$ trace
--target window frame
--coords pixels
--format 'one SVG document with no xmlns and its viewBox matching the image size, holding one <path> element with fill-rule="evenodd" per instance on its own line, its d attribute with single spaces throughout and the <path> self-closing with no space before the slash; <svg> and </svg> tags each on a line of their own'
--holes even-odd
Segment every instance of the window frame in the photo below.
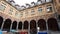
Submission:
<svg viewBox="0 0 60 34">
<path fill-rule="evenodd" d="M 47 6 L 47 8 L 46 9 L 48 13 L 52 11 L 53 11 L 53 7 L 51 6 Z"/>
<path fill-rule="evenodd" d="M 31 15 L 34 15 L 35 14 L 35 10 L 33 9 L 31 9 Z"/>
<path fill-rule="evenodd" d="M 42 12 L 43 10 L 42 6 L 41 8 L 40 6 L 38 9 L 38 12 Z"/>
<path fill-rule="evenodd" d="M 10 8 L 9 13 L 10 14 L 12 15 L 13 12 L 13 8 Z"/>
<path fill-rule="evenodd" d="M 4 5 L 0 4 L 0 10 L 3 11 L 4 11 L 6 7 Z M 3 7 L 3 8 L 2 9 L 2 7 Z"/>
</svg>

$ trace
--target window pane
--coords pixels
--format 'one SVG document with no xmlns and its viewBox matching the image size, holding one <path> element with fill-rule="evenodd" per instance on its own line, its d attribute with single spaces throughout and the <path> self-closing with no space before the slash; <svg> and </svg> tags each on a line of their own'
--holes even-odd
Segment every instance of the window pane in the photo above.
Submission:
<svg viewBox="0 0 60 34">
<path fill-rule="evenodd" d="M 47 12 L 48 12 L 52 11 L 52 7 L 47 7 Z"/>
<path fill-rule="evenodd" d="M 0 5 L 0 10 L 3 11 L 4 11 L 6 7 L 4 5 Z"/>
<path fill-rule="evenodd" d="M 53 0 L 46 0 L 46 2 L 51 2 Z"/>
<path fill-rule="evenodd" d="M 18 30 L 19 28 L 21 31 L 22 27 L 22 22 L 19 22 L 18 26 Z"/>
<path fill-rule="evenodd" d="M 25 15 L 27 16 L 28 15 L 28 11 L 24 13 L 26 14 Z"/>
<path fill-rule="evenodd" d="M 20 13 L 16 12 L 15 15 L 15 16 L 20 17 Z"/>
<path fill-rule="evenodd" d="M 13 9 L 14 8 L 10 8 L 9 13 L 10 14 L 12 15 Z"/>
<path fill-rule="evenodd" d="M 23 14 L 21 12 L 20 17 L 23 17 Z"/>
<path fill-rule="evenodd" d="M 31 11 L 32 16 L 33 14 L 34 16 L 34 12 L 35 12 L 33 8 Z"/>
<path fill-rule="evenodd" d="M 39 9 L 38 7 L 38 11 L 41 12 L 42 10 L 41 6 Z"/>
</svg>

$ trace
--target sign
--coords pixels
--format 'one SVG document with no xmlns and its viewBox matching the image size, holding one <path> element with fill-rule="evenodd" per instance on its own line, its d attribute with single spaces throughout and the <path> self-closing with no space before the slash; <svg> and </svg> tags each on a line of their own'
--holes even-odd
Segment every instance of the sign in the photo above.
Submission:
<svg viewBox="0 0 60 34">
<path fill-rule="evenodd" d="M 38 34 L 47 34 L 47 32 L 38 32 Z"/>
</svg>

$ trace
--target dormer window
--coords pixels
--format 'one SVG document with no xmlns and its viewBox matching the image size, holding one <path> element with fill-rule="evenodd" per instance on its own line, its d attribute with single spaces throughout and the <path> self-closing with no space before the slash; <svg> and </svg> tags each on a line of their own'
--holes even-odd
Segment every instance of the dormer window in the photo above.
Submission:
<svg viewBox="0 0 60 34">
<path fill-rule="evenodd" d="M 44 2 L 45 4 L 46 0 L 41 0 L 43 4 Z"/>
<path fill-rule="evenodd" d="M 35 6 L 35 2 L 31 2 L 31 7 Z"/>
<path fill-rule="evenodd" d="M 51 2 L 53 0 L 46 0 L 46 2 Z"/>
</svg>

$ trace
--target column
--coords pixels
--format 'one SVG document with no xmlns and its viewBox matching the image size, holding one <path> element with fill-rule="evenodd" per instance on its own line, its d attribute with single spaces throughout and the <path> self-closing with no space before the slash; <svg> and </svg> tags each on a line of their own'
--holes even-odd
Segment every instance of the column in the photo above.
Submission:
<svg viewBox="0 0 60 34">
<path fill-rule="evenodd" d="M 11 31 L 13 23 L 12 21 L 10 28 L 10 32 Z"/>
<path fill-rule="evenodd" d="M 5 19 L 4 19 L 2 24 L 1 29 L 2 30 L 4 25 Z"/>
<path fill-rule="evenodd" d="M 18 28 L 19 22 L 17 22 L 17 28 L 16 28 L 18 32 Z"/>
<path fill-rule="evenodd" d="M 38 21 L 36 21 L 37 33 L 38 34 Z"/>
<path fill-rule="evenodd" d="M 49 33 L 48 26 L 47 19 L 46 22 L 47 33 Z"/>
<path fill-rule="evenodd" d="M 22 22 L 22 29 L 23 31 L 24 23 L 24 22 Z"/>
</svg>

